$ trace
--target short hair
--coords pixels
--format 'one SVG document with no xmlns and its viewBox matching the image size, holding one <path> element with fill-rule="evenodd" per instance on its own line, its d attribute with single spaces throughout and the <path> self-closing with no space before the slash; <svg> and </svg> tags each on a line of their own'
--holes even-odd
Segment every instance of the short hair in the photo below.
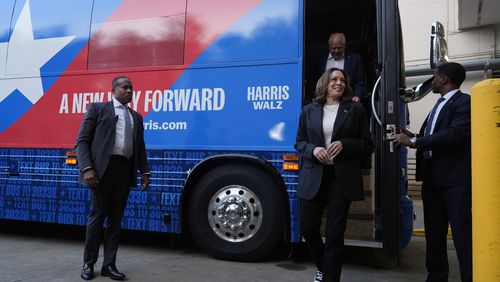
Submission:
<svg viewBox="0 0 500 282">
<path fill-rule="evenodd" d="M 314 102 L 322 104 L 326 103 L 326 98 L 328 91 L 328 85 L 330 81 L 330 77 L 333 72 L 337 71 L 341 72 L 344 76 L 345 80 L 345 86 L 344 91 L 341 97 L 342 101 L 346 102 L 352 100 L 352 90 L 349 83 L 349 77 L 346 71 L 336 68 L 330 68 L 324 72 L 317 82 L 316 87 Z"/>
<path fill-rule="evenodd" d="M 448 62 L 437 66 L 437 71 L 448 78 L 448 80 L 458 87 L 460 87 L 466 77 L 466 73 L 465 69 L 461 64 L 454 62 Z"/>
<path fill-rule="evenodd" d="M 346 39 L 344 34 L 342 33 L 332 33 L 329 38 L 328 42 L 330 43 L 331 39 L 332 41 L 334 37 L 340 37 L 342 41 L 342 42 L 345 46 L 346 42 Z"/>
<path fill-rule="evenodd" d="M 118 76 L 114 78 L 113 77 L 112 84 L 112 89 L 116 89 L 114 88 L 118 85 L 118 81 L 121 79 L 126 79 L 130 81 L 130 78 L 126 76 Z"/>
</svg>

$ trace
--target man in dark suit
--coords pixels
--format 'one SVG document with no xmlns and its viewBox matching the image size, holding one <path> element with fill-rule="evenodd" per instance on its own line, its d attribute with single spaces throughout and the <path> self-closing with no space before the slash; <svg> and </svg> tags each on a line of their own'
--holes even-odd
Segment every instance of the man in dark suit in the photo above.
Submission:
<svg viewBox="0 0 500 282">
<path fill-rule="evenodd" d="M 329 52 L 328 56 L 324 61 L 321 73 L 326 70 L 334 67 L 345 70 L 348 74 L 350 79 L 350 86 L 353 92 L 352 102 L 360 102 L 365 96 L 366 86 L 361 57 L 359 54 L 352 52 L 346 52 L 346 40 L 343 33 L 332 33 L 329 38 L 328 42 L 329 48 Z"/>
<path fill-rule="evenodd" d="M 448 223 L 450 223 L 460 268 L 461 281 L 472 281 L 472 257 L 471 174 L 470 103 L 470 96 L 461 92 L 459 88 L 466 76 L 464 67 L 457 63 L 445 63 L 436 68 L 432 84 L 433 92 L 440 93 L 441 97 L 422 126 L 419 134 L 415 135 L 406 130 L 395 136 L 395 143 L 417 148 L 417 180 L 423 181 L 422 190 L 422 198 L 424 210 L 424 219 L 426 242 L 426 265 L 428 272 L 427 281 L 448 281 L 447 239 Z"/>
<path fill-rule="evenodd" d="M 107 228 L 104 238 L 104 258 L 101 276 L 107 276 L 114 280 L 124 280 L 125 275 L 118 271 L 115 264 L 121 229 L 121 220 L 131 187 L 137 185 L 136 172 L 138 168 L 141 173 L 141 190 L 145 191 L 148 187 L 150 174 L 145 150 L 143 120 L 141 115 L 127 106 L 133 97 L 132 84 L 129 78 L 122 76 L 113 79 L 112 86 L 113 100 L 106 103 L 91 103 L 83 119 L 78 135 L 76 147 L 80 173 L 79 182 L 90 187 L 92 191 L 92 200 L 91 211 L 88 217 L 84 255 L 84 265 L 80 277 L 85 280 L 91 280 L 94 276 L 94 265 L 97 261 L 102 227 L 105 218 L 107 218 Z"/>
</svg>

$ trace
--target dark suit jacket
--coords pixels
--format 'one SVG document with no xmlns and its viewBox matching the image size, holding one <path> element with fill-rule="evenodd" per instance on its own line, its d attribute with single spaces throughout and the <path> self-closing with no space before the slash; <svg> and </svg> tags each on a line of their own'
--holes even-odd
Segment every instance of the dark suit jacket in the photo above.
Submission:
<svg viewBox="0 0 500 282">
<path fill-rule="evenodd" d="M 113 102 L 105 103 L 91 103 L 84 117 L 81 125 L 76 143 L 77 158 L 80 172 L 79 182 L 85 186 L 82 170 L 87 167 L 92 167 L 97 175 L 98 179 L 102 179 L 111 157 L 115 141 L 116 119 Z M 132 186 L 137 185 L 136 172 L 138 167 L 141 173 L 149 172 L 144 139 L 144 129 L 142 116 L 134 110 L 130 109 L 131 116 L 133 117 L 134 125 L 133 135 L 134 139 L 133 164 L 133 170 L 130 174 Z"/>
<path fill-rule="evenodd" d="M 458 90 L 446 103 L 441 110 L 437 118 L 433 134 L 424 137 L 424 131 L 428 121 L 426 120 L 422 126 L 416 142 L 417 151 L 416 158 L 417 156 L 416 179 L 419 181 L 431 181 L 440 187 L 471 185 L 471 167 L 470 106 L 470 96 L 459 91 Z M 426 162 L 423 158 L 423 150 L 432 150 L 432 171 L 426 171 Z"/>
<path fill-rule="evenodd" d="M 336 179 L 335 184 L 340 186 L 345 197 L 350 200 L 362 200 L 364 196 L 361 166 L 361 161 L 372 152 L 373 148 L 364 109 L 360 103 L 341 102 L 337 114 L 332 135 L 332 142 L 338 140 L 342 142 L 343 146 L 343 150 L 334 160 L 334 167 Z M 323 166 L 313 155 L 313 151 L 315 147 L 324 147 L 325 145 L 322 125 L 323 115 L 323 104 L 313 103 L 303 108 L 300 118 L 295 147 L 301 157 L 301 168 L 297 193 L 297 197 L 308 200 L 314 198 L 320 187 L 322 178 Z"/>
<path fill-rule="evenodd" d="M 345 54 L 344 66 L 344 70 L 348 73 L 350 81 L 350 86 L 353 91 L 353 95 L 362 98 L 366 96 L 366 85 L 361 57 L 359 54 L 351 52 Z M 322 68 L 320 74 L 318 77 L 318 79 L 325 70 L 328 58 L 328 55 L 323 59 Z"/>
</svg>

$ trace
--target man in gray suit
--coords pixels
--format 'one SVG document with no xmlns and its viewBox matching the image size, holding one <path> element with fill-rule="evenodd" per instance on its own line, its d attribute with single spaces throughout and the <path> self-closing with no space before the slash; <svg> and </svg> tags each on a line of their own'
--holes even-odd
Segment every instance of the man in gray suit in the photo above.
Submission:
<svg viewBox="0 0 500 282">
<path fill-rule="evenodd" d="M 76 143 L 77 157 L 80 171 L 79 182 L 90 187 L 92 191 L 92 200 L 91 211 L 88 217 L 84 255 L 84 263 L 80 278 L 90 281 L 94 276 L 94 265 L 97 261 L 102 227 L 105 218 L 107 218 L 107 226 L 104 238 L 104 259 L 101 271 L 101 276 L 107 276 L 114 280 L 125 280 L 125 275 L 118 271 L 115 264 L 121 229 L 121 220 L 131 187 L 137 185 L 136 173 L 138 168 L 141 173 L 141 190 L 144 191 L 148 188 L 150 171 L 148 166 L 144 138 L 143 120 L 141 115 L 127 106 L 132 98 L 132 83 L 128 77 L 120 76 L 113 79 L 112 86 L 113 100 L 106 103 L 91 103 L 83 119 Z"/>
</svg>

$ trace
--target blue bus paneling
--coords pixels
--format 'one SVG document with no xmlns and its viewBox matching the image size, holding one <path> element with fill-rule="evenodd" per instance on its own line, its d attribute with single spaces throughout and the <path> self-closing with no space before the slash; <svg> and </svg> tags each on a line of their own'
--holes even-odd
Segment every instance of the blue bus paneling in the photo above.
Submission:
<svg viewBox="0 0 500 282">
<path fill-rule="evenodd" d="M 90 210 L 91 196 L 91 190 L 77 183 L 78 171 L 76 166 L 69 166 L 65 164 L 67 149 L 0 149 L 0 219 L 33 221 L 75 225 L 86 225 L 86 217 Z M 298 242 L 300 238 L 298 227 L 298 216 L 299 202 L 295 195 L 298 178 L 297 171 L 284 171 L 282 167 L 283 163 L 282 157 L 286 152 L 269 152 L 263 153 L 234 151 L 230 152 L 208 151 L 172 151 L 150 150 L 147 155 L 151 170 L 151 184 L 148 192 L 142 192 L 135 188 L 131 190 L 122 222 L 123 228 L 138 230 L 180 233 L 182 224 L 180 221 L 182 192 L 189 170 L 208 157 L 226 153 L 237 153 L 256 156 L 269 162 L 283 178 L 289 198 L 290 216 L 290 238 L 292 242 Z M 165 217 L 168 213 L 170 221 L 166 222 Z"/>
</svg>

